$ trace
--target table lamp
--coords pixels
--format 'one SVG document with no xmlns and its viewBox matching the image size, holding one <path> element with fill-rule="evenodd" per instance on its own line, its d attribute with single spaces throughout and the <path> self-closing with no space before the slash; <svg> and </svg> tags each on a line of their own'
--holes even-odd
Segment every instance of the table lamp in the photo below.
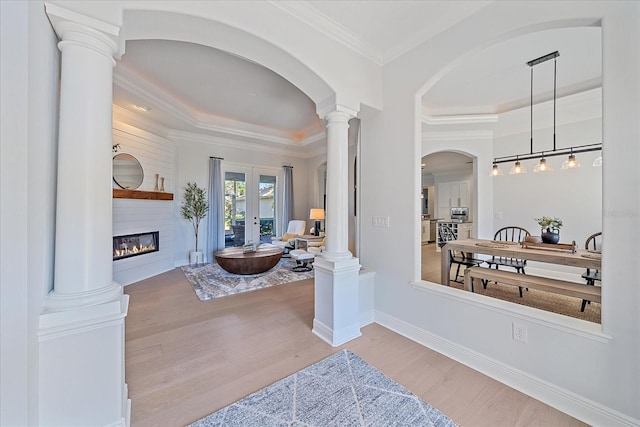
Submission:
<svg viewBox="0 0 640 427">
<path fill-rule="evenodd" d="M 315 227 L 314 234 L 315 236 L 319 236 L 320 226 L 320 220 L 323 220 L 325 217 L 325 213 L 324 209 L 311 209 L 310 212 L 310 219 L 315 220 Z"/>
</svg>

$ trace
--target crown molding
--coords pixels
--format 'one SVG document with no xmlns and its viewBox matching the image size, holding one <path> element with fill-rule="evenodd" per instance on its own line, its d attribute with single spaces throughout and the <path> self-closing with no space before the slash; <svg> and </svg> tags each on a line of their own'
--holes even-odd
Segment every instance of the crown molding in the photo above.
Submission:
<svg viewBox="0 0 640 427">
<path fill-rule="evenodd" d="M 168 94 L 164 89 L 146 80 L 121 63 L 119 63 L 114 72 L 113 77 L 113 83 L 125 90 L 143 99 L 147 102 L 154 104 L 165 110 L 175 117 L 192 126 L 196 126 L 197 122 L 194 117 L 192 109 L 184 103 Z"/>
<path fill-rule="evenodd" d="M 328 17 L 312 6 L 309 2 L 301 0 L 293 2 L 291 1 L 286 2 L 273 0 L 267 0 L 273 5 L 319 31 L 325 36 L 338 42 L 380 66 L 384 65 L 383 53 L 373 45 L 364 40 L 340 24 Z"/>
<path fill-rule="evenodd" d="M 170 130 L 170 129 L 154 120 L 148 118 L 139 113 L 134 112 L 115 104 L 113 106 L 113 118 L 114 122 L 121 122 L 132 126 L 137 127 L 161 137 L 166 138 Z"/>
<path fill-rule="evenodd" d="M 146 80 L 124 65 L 120 64 L 114 73 L 113 80 L 114 84 L 142 99 L 167 112 L 188 125 L 198 129 L 231 135 L 242 138 L 248 138 L 280 144 L 294 146 L 303 146 L 323 138 L 325 134 L 322 128 L 311 134 L 306 134 L 313 129 L 306 129 L 301 132 L 295 131 L 284 131 L 199 112 L 187 104 L 177 99 L 160 87 Z"/>
<path fill-rule="evenodd" d="M 481 140 L 492 140 L 494 135 L 493 131 L 453 131 L 449 132 L 424 132 L 422 136 L 422 141 L 425 142 L 440 141 Z"/>
<path fill-rule="evenodd" d="M 252 142 L 215 136 L 199 134 L 190 132 L 174 130 L 170 130 L 167 138 L 172 141 L 178 143 L 182 141 L 209 144 L 237 149 L 248 150 L 273 154 L 291 157 L 307 159 L 326 152 L 326 144 L 317 144 L 317 148 L 306 147 L 303 151 L 301 146 L 297 146 L 293 148 L 276 147 L 262 143 Z"/>
<path fill-rule="evenodd" d="M 499 114 L 460 115 L 442 116 L 431 116 L 424 111 L 421 118 L 423 123 L 430 125 L 470 124 L 493 123 L 497 123 L 499 119 Z"/>
</svg>

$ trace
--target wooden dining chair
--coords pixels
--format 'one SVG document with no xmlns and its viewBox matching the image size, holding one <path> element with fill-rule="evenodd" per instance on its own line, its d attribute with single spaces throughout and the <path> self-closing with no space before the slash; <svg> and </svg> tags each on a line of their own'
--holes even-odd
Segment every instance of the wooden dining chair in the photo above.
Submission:
<svg viewBox="0 0 640 427">
<path fill-rule="evenodd" d="M 465 253 L 460 251 L 449 250 L 449 257 L 450 261 L 449 266 L 449 271 L 454 264 L 457 264 L 456 275 L 454 281 L 458 283 L 463 283 L 457 279 L 460 274 L 460 267 L 463 266 L 467 267 L 480 266 L 484 261 L 484 260 L 472 258 Z M 448 241 L 456 240 L 456 235 L 450 227 L 442 225 L 438 225 L 439 241 L 439 245 L 442 249 Z"/>
<path fill-rule="evenodd" d="M 495 241 L 513 242 L 520 243 L 530 234 L 527 229 L 517 226 L 508 226 L 499 229 L 494 236 Z M 514 268 L 517 273 L 525 274 L 526 260 L 506 257 L 493 256 L 492 258 L 486 261 L 489 265 L 489 269 L 493 266 L 498 270 L 500 266 Z M 521 286 L 519 292 L 521 299 L 523 296 L 523 291 Z M 486 290 L 487 281 L 483 281 L 483 286 Z"/>
<path fill-rule="evenodd" d="M 601 252 L 602 238 L 602 232 L 597 232 L 588 237 L 585 243 L 585 249 L 589 251 L 597 252 Z M 595 286 L 595 281 L 601 281 L 601 274 L 599 270 L 587 268 L 585 273 L 580 276 L 586 280 L 586 285 Z M 581 307 L 581 312 L 584 312 L 587 303 L 591 304 L 591 301 L 583 300 Z"/>
</svg>

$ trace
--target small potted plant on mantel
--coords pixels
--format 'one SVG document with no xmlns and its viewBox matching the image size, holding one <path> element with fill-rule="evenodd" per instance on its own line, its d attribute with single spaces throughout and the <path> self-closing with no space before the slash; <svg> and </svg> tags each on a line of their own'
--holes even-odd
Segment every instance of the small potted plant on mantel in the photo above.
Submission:
<svg viewBox="0 0 640 427">
<path fill-rule="evenodd" d="M 200 221 L 207 215 L 209 207 L 205 195 L 205 189 L 199 188 L 196 183 L 188 182 L 185 188 L 184 197 L 181 208 L 181 214 L 183 218 L 190 221 L 193 227 L 195 238 L 195 250 L 190 251 L 189 260 L 190 264 L 196 264 L 203 263 L 204 261 L 203 251 L 198 249 L 198 233 Z"/>
<path fill-rule="evenodd" d="M 546 243 L 557 244 L 559 241 L 559 231 L 563 224 L 562 220 L 557 217 L 550 217 L 544 216 L 540 218 L 533 218 L 541 227 L 541 237 L 543 242 Z"/>
</svg>

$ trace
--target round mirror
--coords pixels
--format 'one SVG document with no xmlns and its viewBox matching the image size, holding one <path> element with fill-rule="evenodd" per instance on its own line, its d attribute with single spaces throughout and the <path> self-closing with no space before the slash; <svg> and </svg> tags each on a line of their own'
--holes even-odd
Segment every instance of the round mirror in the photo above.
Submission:
<svg viewBox="0 0 640 427">
<path fill-rule="evenodd" d="M 119 186 L 124 189 L 137 189 L 143 182 L 144 175 L 142 167 L 138 160 L 132 155 L 124 153 L 120 153 L 113 157 L 113 181 Z"/>
</svg>

